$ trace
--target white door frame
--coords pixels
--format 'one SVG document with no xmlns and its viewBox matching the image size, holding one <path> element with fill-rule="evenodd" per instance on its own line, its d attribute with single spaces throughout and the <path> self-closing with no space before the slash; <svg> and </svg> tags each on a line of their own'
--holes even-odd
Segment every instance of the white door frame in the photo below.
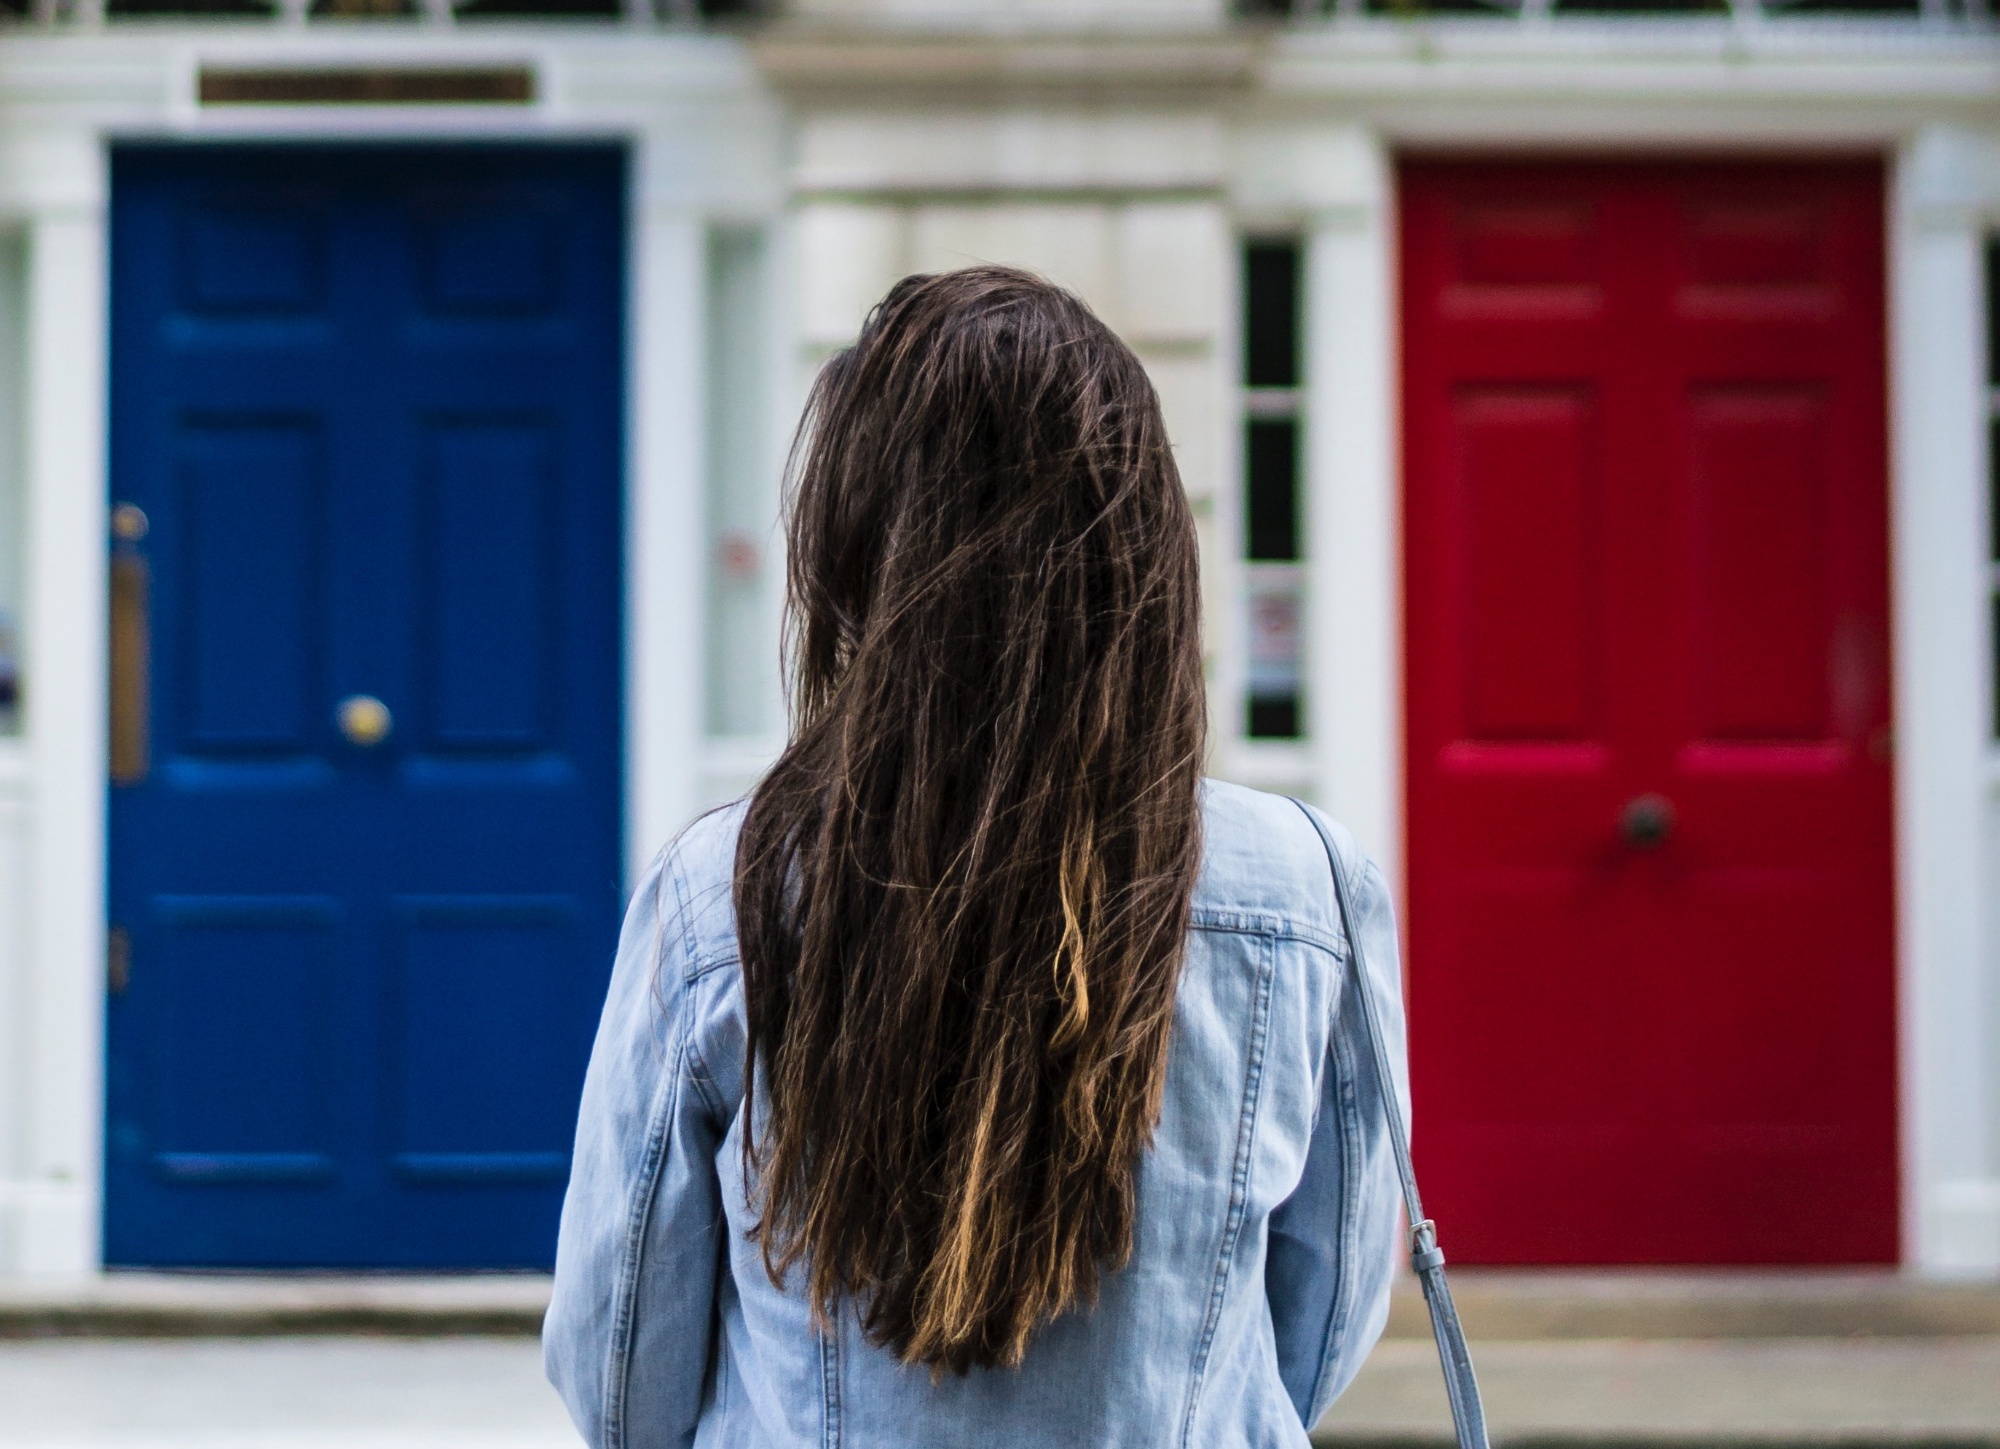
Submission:
<svg viewBox="0 0 2000 1449">
<path fill-rule="evenodd" d="M 323 34 L 229 30 L 91 34 L 0 42 L 0 89 L 56 59 L 73 68 L 78 95 L 61 119 L 11 128 L 0 140 L 0 212 L 27 233 L 25 710 L 22 739 L 0 742 L 0 838 L 0 887 L 19 885 L 0 913 L 27 906 L 26 930 L 0 938 L 0 1275 L 87 1276 L 100 1266 L 105 891 L 105 640 L 108 147 L 120 139 L 440 140 L 453 137 L 623 140 L 630 149 L 626 364 L 625 835 L 633 875 L 700 799 L 700 637 L 702 587 L 703 333 L 708 225 L 716 220 L 763 222 L 777 214 L 776 112 L 736 45 L 690 34 L 570 32 L 550 27 L 531 34 Z M 200 109 L 193 97 L 198 64 L 216 59 L 272 65 L 475 63 L 484 59 L 534 67 L 538 99 L 528 107 L 426 113 L 388 107 Z M 118 93 L 136 64 L 151 83 L 140 106 Z"/>
<path fill-rule="evenodd" d="M 1986 914 L 2000 908 L 2000 780 L 1991 739 L 1986 397 L 1981 262 L 1984 239 L 2000 222 L 2000 132 L 1902 123 L 1859 132 L 1846 116 L 1844 146 L 1865 145 L 1887 162 L 1890 460 L 1894 664 L 1901 1173 L 1905 1265 L 1930 1275 L 2000 1275 L 2000 950 Z M 1320 185 L 1291 199 L 1308 233 L 1308 537 L 1315 575 L 1328 581 L 1310 594 L 1307 634 L 1321 801 L 1351 821 L 1371 850 L 1400 866 L 1402 850 L 1402 666 L 1393 157 L 1400 144 L 1572 153 L 1593 138 L 1615 134 L 1630 155 L 1733 151 L 1782 156 L 1825 149 L 1827 132 L 1810 113 L 1756 127 L 1723 110 L 1637 129 L 1577 107 L 1557 127 L 1546 110 L 1486 117 L 1476 133 L 1440 123 L 1450 98 L 1411 125 L 1406 117 L 1274 139 L 1312 159 L 1295 170 Z M 1260 193 L 1253 204 L 1268 213 L 1275 199 Z"/>
</svg>

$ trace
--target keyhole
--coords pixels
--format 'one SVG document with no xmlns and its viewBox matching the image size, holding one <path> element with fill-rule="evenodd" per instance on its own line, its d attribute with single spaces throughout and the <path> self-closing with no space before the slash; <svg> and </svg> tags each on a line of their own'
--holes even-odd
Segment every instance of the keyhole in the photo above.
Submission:
<svg viewBox="0 0 2000 1449">
<path fill-rule="evenodd" d="M 1619 831 L 1622 840 L 1634 849 L 1651 850 L 1662 846 L 1672 834 L 1676 821 L 1676 811 L 1671 801 L 1658 793 L 1646 793 L 1628 800 L 1621 809 L 1619 817 Z"/>
</svg>

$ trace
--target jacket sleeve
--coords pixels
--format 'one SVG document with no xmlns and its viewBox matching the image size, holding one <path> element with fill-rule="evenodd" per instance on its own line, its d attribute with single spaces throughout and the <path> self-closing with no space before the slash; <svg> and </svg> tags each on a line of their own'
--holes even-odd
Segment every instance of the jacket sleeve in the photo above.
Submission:
<svg viewBox="0 0 2000 1449">
<path fill-rule="evenodd" d="M 1366 1035 L 1353 974 L 1343 956 L 1314 1125 L 1301 1181 L 1270 1219 L 1266 1282 L 1281 1376 L 1303 1423 L 1309 1431 L 1355 1375 L 1386 1324 L 1400 1222 L 1400 1197 L 1382 1094 Z M 1359 942 L 1397 1078 L 1396 1089 L 1408 1120 L 1407 1073 L 1398 942 L 1390 896 L 1378 867 L 1361 855 L 1346 832 L 1334 826 L 1356 918 L 1350 925 Z"/>
<path fill-rule="evenodd" d="M 704 1092 L 699 1054 L 702 979 L 692 955 L 685 892 L 668 856 L 651 867 L 629 906 L 582 1097 L 570 1180 L 561 1218 L 553 1296 L 543 1327 L 544 1368 L 591 1449 L 649 1449 L 690 1445 L 702 1409 L 725 1227 L 713 1160 L 723 1131 L 719 1113 Z"/>
</svg>

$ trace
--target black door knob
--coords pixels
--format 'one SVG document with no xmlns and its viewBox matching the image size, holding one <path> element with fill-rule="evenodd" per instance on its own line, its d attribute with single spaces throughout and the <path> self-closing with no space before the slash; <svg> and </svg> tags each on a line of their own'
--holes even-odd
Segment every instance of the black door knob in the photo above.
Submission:
<svg viewBox="0 0 2000 1449">
<path fill-rule="evenodd" d="M 1628 800 L 1619 812 L 1619 834 L 1624 843 L 1635 849 L 1646 850 L 1656 849 L 1665 843 L 1672 834 L 1677 818 L 1672 802 L 1659 793 L 1645 793 Z"/>
</svg>

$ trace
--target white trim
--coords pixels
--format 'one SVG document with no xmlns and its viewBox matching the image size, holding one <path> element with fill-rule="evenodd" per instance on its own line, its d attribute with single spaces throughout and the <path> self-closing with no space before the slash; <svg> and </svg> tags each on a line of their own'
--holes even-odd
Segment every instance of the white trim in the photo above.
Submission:
<svg viewBox="0 0 2000 1449">
<path fill-rule="evenodd" d="M 2000 1273 L 2000 1180 L 1994 1159 L 1993 1072 L 1996 1057 L 1990 963 L 1982 919 L 1986 856 L 1988 700 L 1992 699 L 1987 602 L 1984 355 L 1977 142 L 1942 127 L 1914 137 L 1897 158 L 1891 213 L 1893 485 L 1892 496 L 1899 929 L 1906 1261 L 1922 1270 Z"/>
<path fill-rule="evenodd" d="M 15 1271 L 33 1275 L 73 1275 L 94 1271 L 99 1260 L 103 974 L 104 771 L 105 448 L 106 268 L 102 173 L 91 174 L 99 204 L 45 208 L 32 216 L 28 231 L 26 459 L 28 562 L 24 660 L 24 734 L 32 767 L 27 998 L 20 1045 L 27 1063 L 24 1141 L 18 1171 L 0 1204 L 9 1219 Z"/>
<path fill-rule="evenodd" d="M 634 209 L 630 317 L 632 376 L 630 389 L 627 576 L 626 849 L 628 880 L 636 878 L 660 847 L 694 815 L 699 802 L 703 667 L 703 504 L 705 469 L 705 347 L 706 231 L 702 218 L 668 203 L 637 203 Z"/>
<path fill-rule="evenodd" d="M 1314 213 L 1306 253 L 1306 553 L 1313 566 L 1307 587 L 1307 717 L 1318 768 L 1317 800 L 1347 825 L 1396 885 L 1403 879 L 1399 476 L 1394 409 L 1396 368 L 1393 245 L 1394 191 L 1389 155 L 1379 136 L 1358 129 L 1337 135 L 1334 143 L 1350 154 L 1341 168 L 1355 183 L 1343 198 L 1324 198 Z"/>
</svg>

